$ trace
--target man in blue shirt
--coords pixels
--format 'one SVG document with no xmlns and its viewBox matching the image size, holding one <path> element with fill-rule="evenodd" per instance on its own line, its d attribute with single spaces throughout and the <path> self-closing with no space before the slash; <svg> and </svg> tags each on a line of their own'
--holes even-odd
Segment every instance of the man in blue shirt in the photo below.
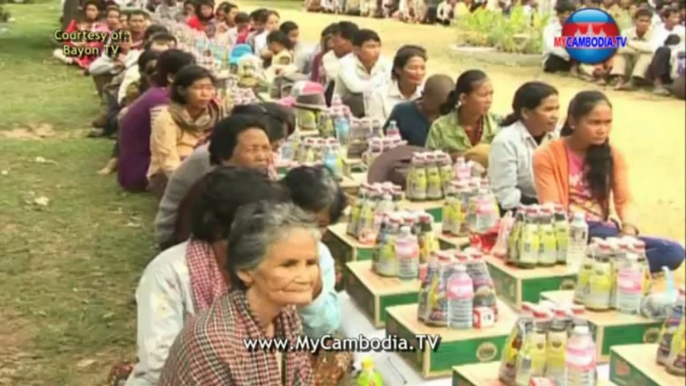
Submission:
<svg viewBox="0 0 686 386">
<path fill-rule="evenodd" d="M 403 102 L 395 105 L 385 125 L 386 129 L 391 121 L 395 121 L 403 140 L 407 141 L 409 145 L 424 147 L 431 125 L 435 119 L 439 118 L 439 108 L 447 99 L 449 94 L 454 88 L 455 81 L 449 76 L 442 74 L 437 74 L 428 78 L 424 86 L 422 97 L 415 101 Z"/>
</svg>

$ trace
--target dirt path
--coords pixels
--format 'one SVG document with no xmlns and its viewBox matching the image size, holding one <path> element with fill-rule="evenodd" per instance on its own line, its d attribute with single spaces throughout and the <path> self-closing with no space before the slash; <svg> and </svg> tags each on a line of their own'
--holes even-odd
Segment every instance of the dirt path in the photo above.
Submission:
<svg viewBox="0 0 686 386">
<path fill-rule="evenodd" d="M 620 93 L 607 90 L 615 109 L 612 142 L 622 148 L 629 158 L 631 185 L 638 208 L 643 232 L 670 237 L 683 242 L 685 229 L 684 219 L 686 187 L 685 180 L 685 134 L 686 120 L 683 102 L 674 99 L 656 98 L 646 93 Z M 320 31 L 332 22 L 348 19 L 363 27 L 376 30 L 382 38 L 384 54 L 391 58 L 398 47 L 409 43 L 423 45 L 430 53 L 429 68 L 430 73 L 442 72 L 456 77 L 460 72 L 470 68 L 481 68 L 488 72 L 495 85 L 494 111 L 506 114 L 510 111 L 511 99 L 516 88 L 525 81 L 539 79 L 551 83 L 559 89 L 564 108 L 576 92 L 599 87 L 576 80 L 542 74 L 537 69 L 490 66 L 452 58 L 448 48 L 456 36 L 453 29 L 435 26 L 415 25 L 411 26 L 392 21 L 308 13 L 294 10 L 279 10 L 282 21 L 291 20 L 299 24 L 301 39 L 308 42 L 318 41 Z"/>
</svg>

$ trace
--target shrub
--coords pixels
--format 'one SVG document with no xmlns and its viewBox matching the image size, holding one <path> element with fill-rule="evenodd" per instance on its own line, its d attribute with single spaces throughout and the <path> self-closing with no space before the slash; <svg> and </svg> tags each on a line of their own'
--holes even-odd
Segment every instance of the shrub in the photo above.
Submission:
<svg viewBox="0 0 686 386">
<path fill-rule="evenodd" d="M 549 15 L 542 18 L 536 11 L 533 15 L 526 16 L 521 6 L 515 6 L 508 17 L 503 12 L 480 9 L 469 15 L 458 19 L 456 25 L 458 32 L 458 45 L 465 46 L 471 46 L 492 47 L 504 52 L 532 54 L 542 53 L 542 35 L 543 29 L 550 19 Z"/>
</svg>

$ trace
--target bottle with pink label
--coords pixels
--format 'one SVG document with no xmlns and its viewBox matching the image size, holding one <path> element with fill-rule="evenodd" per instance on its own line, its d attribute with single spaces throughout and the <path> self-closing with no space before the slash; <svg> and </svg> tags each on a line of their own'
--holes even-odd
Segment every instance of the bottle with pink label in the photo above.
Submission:
<svg viewBox="0 0 686 386">
<path fill-rule="evenodd" d="M 449 329 L 470 329 L 473 325 L 473 301 L 474 297 L 473 282 L 467 271 L 465 266 L 459 263 L 455 263 L 454 272 L 450 277 L 447 284 L 447 293 L 448 307 L 447 324 Z"/>
<path fill-rule="evenodd" d="M 617 308 L 620 313 L 635 314 L 639 312 L 643 294 L 643 269 L 641 265 L 638 261 L 638 257 L 634 254 L 629 253 L 622 262 L 618 272 L 616 294 Z"/>
<path fill-rule="evenodd" d="M 411 227 L 403 226 L 400 230 L 400 234 L 396 240 L 395 248 L 398 265 L 398 278 L 402 280 L 414 280 L 418 278 L 419 272 L 419 247 L 417 237 L 411 233 Z"/>
<path fill-rule="evenodd" d="M 596 386 L 596 347 L 592 337 L 588 326 L 580 325 L 574 327 L 572 334 L 567 344 L 565 355 L 566 381 L 566 386 Z"/>
</svg>

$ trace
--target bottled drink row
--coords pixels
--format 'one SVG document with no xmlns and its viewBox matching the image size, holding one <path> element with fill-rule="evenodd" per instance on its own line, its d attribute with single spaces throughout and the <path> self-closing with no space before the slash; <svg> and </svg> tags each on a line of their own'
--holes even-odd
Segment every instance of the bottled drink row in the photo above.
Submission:
<svg viewBox="0 0 686 386">
<path fill-rule="evenodd" d="M 486 328 L 491 326 L 497 321 L 498 311 L 494 284 L 482 253 L 469 247 L 464 251 L 450 250 L 433 253 L 428 262 L 420 267 L 420 285 L 418 307 L 418 320 L 430 326 L 446 327 L 452 329 Z"/>
</svg>

